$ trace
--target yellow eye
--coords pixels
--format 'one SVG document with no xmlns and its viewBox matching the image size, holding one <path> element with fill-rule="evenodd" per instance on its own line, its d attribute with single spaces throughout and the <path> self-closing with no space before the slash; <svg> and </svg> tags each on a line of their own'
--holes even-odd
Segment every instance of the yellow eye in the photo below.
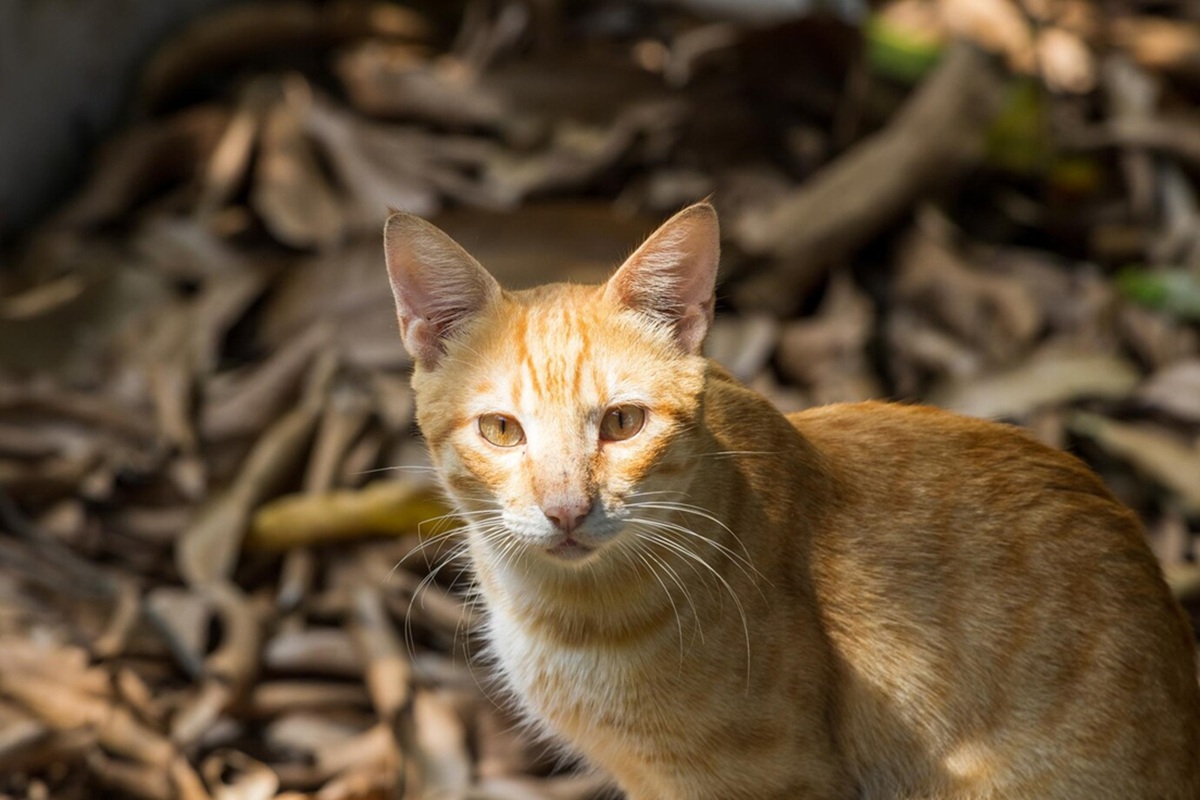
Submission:
<svg viewBox="0 0 1200 800">
<path fill-rule="evenodd" d="M 639 406 L 631 405 L 619 405 L 607 410 L 600 426 L 600 439 L 607 441 L 619 441 L 629 439 L 640 431 L 645 421 L 645 410 Z"/>
<path fill-rule="evenodd" d="M 483 415 L 479 419 L 479 433 L 489 442 L 500 447 L 513 447 L 526 441 L 523 429 L 515 419 L 501 414 L 492 413 Z"/>
</svg>

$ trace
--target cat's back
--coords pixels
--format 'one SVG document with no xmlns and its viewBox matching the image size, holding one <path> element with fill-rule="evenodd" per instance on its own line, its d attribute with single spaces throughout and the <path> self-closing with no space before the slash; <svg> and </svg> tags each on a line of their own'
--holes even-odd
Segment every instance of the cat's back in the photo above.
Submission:
<svg viewBox="0 0 1200 800">
<path fill-rule="evenodd" d="M 998 796 L 1081 797 L 1200 797 L 1200 711 L 1191 632 L 1165 585 L 1135 516 L 1115 500 L 1095 475 L 1077 459 L 1044 446 L 1015 428 L 921 407 L 865 403 L 823 407 L 788 417 L 819 453 L 833 487 L 812 534 L 811 563 L 818 600 L 839 668 L 840 737 L 868 792 L 898 786 L 959 788 L 996 782 Z M 1072 775 L 1072 782 L 1057 787 L 1055 775 Z"/>
</svg>

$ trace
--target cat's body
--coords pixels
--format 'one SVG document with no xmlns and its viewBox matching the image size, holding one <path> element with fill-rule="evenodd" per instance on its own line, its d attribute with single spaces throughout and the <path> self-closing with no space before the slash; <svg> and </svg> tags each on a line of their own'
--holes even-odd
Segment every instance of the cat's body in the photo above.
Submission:
<svg viewBox="0 0 1200 800">
<path fill-rule="evenodd" d="M 425 223 L 402 216 L 389 229 L 389 262 L 405 340 L 415 356 L 419 419 L 445 483 L 472 523 L 469 546 L 490 616 L 489 639 L 507 682 L 530 713 L 616 777 L 632 800 L 802 799 L 1200 798 L 1200 702 L 1190 633 L 1133 518 L 1082 464 L 1007 427 L 922 408 L 870 404 L 824 407 L 787 418 L 696 354 L 711 311 L 716 221 L 703 205 L 674 218 L 603 287 L 551 286 L 524 293 L 502 293 L 468 257 Z"/>
</svg>

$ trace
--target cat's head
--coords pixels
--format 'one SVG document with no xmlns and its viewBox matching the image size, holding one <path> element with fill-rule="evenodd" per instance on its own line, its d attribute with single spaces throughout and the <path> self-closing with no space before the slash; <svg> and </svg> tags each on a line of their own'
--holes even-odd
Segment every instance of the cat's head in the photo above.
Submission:
<svg viewBox="0 0 1200 800">
<path fill-rule="evenodd" d="M 414 383 L 419 421 L 444 484 L 464 510 L 481 545 L 497 553 L 527 551 L 537 563 L 566 566 L 603 560 L 605 551 L 628 535 L 629 522 L 650 516 L 683 490 L 707 367 L 699 349 L 712 318 L 719 243 L 716 213 L 708 203 L 686 208 L 662 226 L 601 286 L 553 284 L 522 292 L 504 291 L 476 260 L 435 226 L 409 214 L 393 214 L 385 229 L 386 258 L 404 344 L 415 359 Z"/>
</svg>

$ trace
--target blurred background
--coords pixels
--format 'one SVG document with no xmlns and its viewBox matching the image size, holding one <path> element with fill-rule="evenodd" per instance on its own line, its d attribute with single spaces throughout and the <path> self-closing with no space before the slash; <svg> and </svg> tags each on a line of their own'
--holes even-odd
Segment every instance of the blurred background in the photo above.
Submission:
<svg viewBox="0 0 1200 800">
<path fill-rule="evenodd" d="M 927 403 L 1026 426 L 1038 439 L 1081 456 L 1143 520 L 1172 588 L 1194 615 L 1200 608 L 1200 251 L 1200 8 L 1187 0 L 678 0 L 672 3 L 607 0 L 119 0 L 8 0 L 0 8 L 0 798 L 222 799 L 390 798 L 557 799 L 603 797 L 606 783 L 524 736 L 477 653 L 478 610 L 459 592 L 470 584 L 414 429 L 407 371 L 383 266 L 379 230 L 390 206 L 431 217 L 511 288 L 558 280 L 599 281 L 673 210 L 709 196 L 721 212 L 724 254 L 710 354 L 786 410 L 868 397 Z"/>
</svg>

